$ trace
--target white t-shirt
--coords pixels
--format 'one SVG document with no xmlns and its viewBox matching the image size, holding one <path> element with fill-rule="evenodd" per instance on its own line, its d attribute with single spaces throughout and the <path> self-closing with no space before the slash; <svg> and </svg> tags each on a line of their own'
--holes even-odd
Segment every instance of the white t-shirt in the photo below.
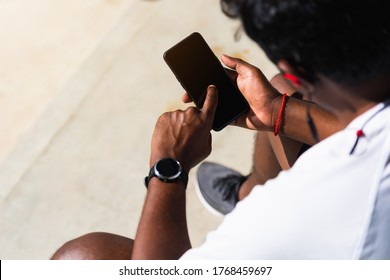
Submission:
<svg viewBox="0 0 390 280">
<path fill-rule="evenodd" d="M 290 170 L 281 173 L 277 178 L 270 180 L 263 186 L 256 186 L 248 197 L 237 204 L 236 208 L 226 217 L 218 229 L 208 234 L 206 242 L 198 248 L 191 249 L 183 255 L 181 259 L 390 259 L 390 107 L 383 103 L 369 110 L 351 122 L 348 127 L 314 146 L 301 156 Z M 362 128 L 364 136 L 360 137 L 354 152 L 350 154 L 357 137 L 356 132 Z"/>
</svg>

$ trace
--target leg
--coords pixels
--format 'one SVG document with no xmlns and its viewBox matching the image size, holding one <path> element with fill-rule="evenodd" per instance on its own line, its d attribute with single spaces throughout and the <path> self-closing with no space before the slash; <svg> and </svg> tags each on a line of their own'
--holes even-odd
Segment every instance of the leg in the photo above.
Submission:
<svg viewBox="0 0 390 280">
<path fill-rule="evenodd" d="M 273 133 L 265 132 L 257 132 L 254 148 L 253 163 L 252 171 L 247 180 L 243 183 L 238 195 L 239 200 L 240 200 L 247 196 L 255 185 L 262 185 L 268 180 L 276 177 L 280 171 L 288 169 L 294 164 L 301 150 L 303 145 L 302 143 L 285 137 L 279 136 L 275 137 Z M 297 98 L 301 98 L 294 88 L 289 82 L 285 80 L 281 74 L 278 74 L 271 79 L 271 84 L 278 90 L 283 93 L 283 92 L 290 96 L 294 96 Z"/>
<path fill-rule="evenodd" d="M 242 185 L 239 191 L 239 201 L 248 195 L 255 185 L 262 185 L 268 180 L 276 177 L 280 171 L 288 169 L 295 163 L 303 144 L 291 139 L 283 137 L 275 137 L 272 133 L 264 132 L 257 132 L 255 142 L 253 160 L 253 165 L 251 173 L 246 181 Z"/>
<path fill-rule="evenodd" d="M 108 233 L 97 232 L 95 233 L 90 233 L 75 239 L 67 242 L 55 252 L 51 259 L 56 260 L 127 260 L 131 259 L 133 244 L 133 240 L 125 237 Z"/>
<path fill-rule="evenodd" d="M 287 169 L 291 167 L 297 158 L 303 144 L 293 140 L 280 137 L 275 137 L 272 133 L 264 132 L 257 132 L 254 149 L 252 170 L 249 176 L 244 176 L 236 171 L 219 164 L 206 162 L 202 163 L 197 172 L 197 192 L 202 202 L 212 213 L 224 215 L 232 211 L 235 207 L 236 203 L 244 198 L 250 193 L 254 186 L 263 184 L 268 180 L 277 176 L 281 170 Z"/>
</svg>

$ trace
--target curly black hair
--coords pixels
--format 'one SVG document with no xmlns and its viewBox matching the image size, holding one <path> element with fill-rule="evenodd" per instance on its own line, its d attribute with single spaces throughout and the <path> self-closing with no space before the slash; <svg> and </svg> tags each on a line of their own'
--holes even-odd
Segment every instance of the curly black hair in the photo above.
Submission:
<svg viewBox="0 0 390 280">
<path fill-rule="evenodd" d="M 337 82 L 347 84 L 357 84 L 376 76 L 390 73 L 390 2 L 386 0 L 221 0 L 222 11 L 230 17 L 240 18 L 248 35 L 264 50 L 269 58 L 275 63 L 281 59 L 285 59 L 295 66 L 303 68 L 314 79 L 318 72 Z"/>
</svg>

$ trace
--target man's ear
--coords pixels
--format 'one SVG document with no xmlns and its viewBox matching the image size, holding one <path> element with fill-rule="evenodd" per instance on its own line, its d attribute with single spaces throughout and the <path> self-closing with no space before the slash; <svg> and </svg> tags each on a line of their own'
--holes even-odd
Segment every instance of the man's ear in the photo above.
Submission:
<svg viewBox="0 0 390 280">
<path fill-rule="evenodd" d="M 314 86 L 313 83 L 313 78 L 310 78 L 310 77 L 304 69 L 298 68 L 294 66 L 286 60 L 282 59 L 277 62 L 278 69 L 279 68 L 280 69 L 286 79 L 289 80 L 296 89 L 301 92 L 304 93 L 308 92 L 308 93 L 312 92 Z"/>
</svg>

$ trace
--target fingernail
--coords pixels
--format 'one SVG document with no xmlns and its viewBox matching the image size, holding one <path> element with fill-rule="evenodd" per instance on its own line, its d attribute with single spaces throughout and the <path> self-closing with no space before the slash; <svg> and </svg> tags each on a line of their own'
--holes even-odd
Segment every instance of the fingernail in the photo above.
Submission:
<svg viewBox="0 0 390 280">
<path fill-rule="evenodd" d="M 207 88 L 209 88 L 209 93 L 207 94 L 211 95 L 209 96 L 213 98 L 217 96 L 217 91 L 218 93 L 216 86 L 212 85 L 211 85 Z"/>
</svg>

